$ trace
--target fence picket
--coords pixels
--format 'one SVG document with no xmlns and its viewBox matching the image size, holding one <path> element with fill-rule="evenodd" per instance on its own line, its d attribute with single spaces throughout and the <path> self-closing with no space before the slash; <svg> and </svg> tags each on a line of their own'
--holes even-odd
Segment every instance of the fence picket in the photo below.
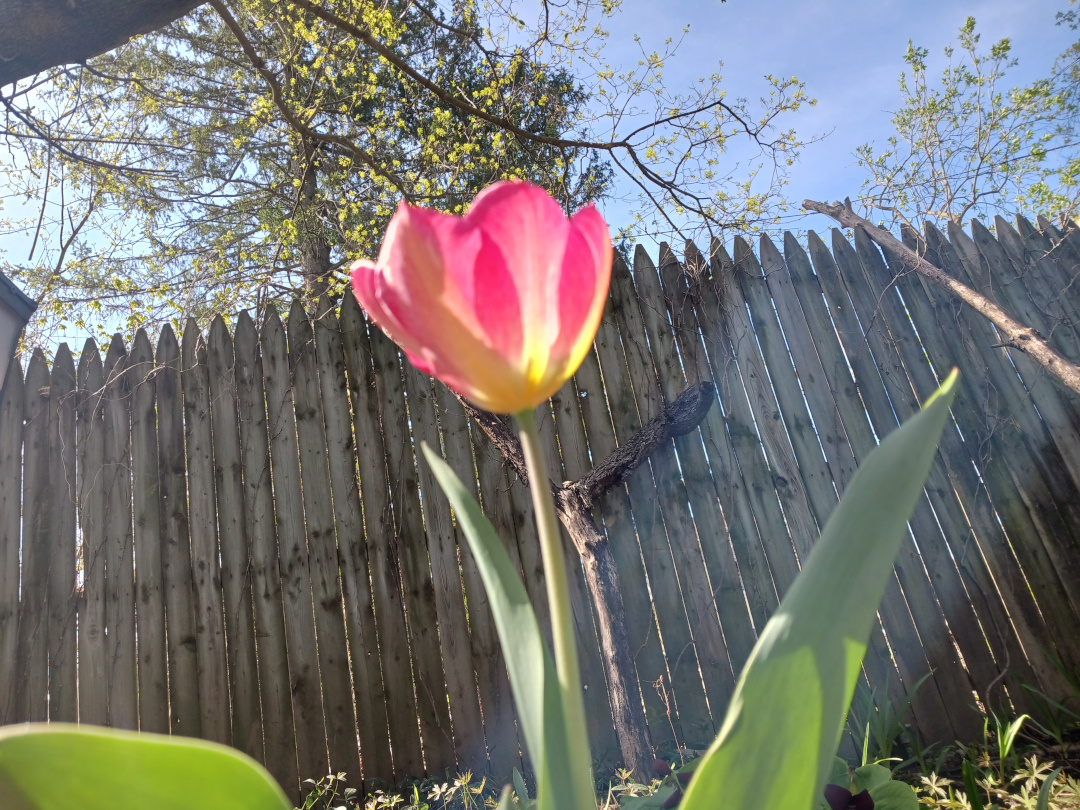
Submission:
<svg viewBox="0 0 1080 810">
<path fill-rule="evenodd" d="M 155 404 L 156 382 L 153 351 L 146 331 L 141 328 L 136 335 L 127 365 L 131 394 L 131 456 L 133 488 L 135 570 L 140 730 L 158 733 L 169 733 L 169 705 L 166 648 L 166 621 L 163 588 L 163 542 L 160 501 L 157 410 Z"/>
<path fill-rule="evenodd" d="M 189 515 L 196 643 L 202 734 L 205 739 L 227 744 L 231 739 L 231 720 L 229 702 L 226 641 L 225 636 L 214 489 L 214 470 L 210 413 L 210 399 L 206 345 L 193 318 L 188 319 L 182 341 L 181 379 L 184 397 L 184 421 L 187 455 Z"/>
<path fill-rule="evenodd" d="M 77 703 L 76 566 L 77 562 L 75 408 L 76 369 L 68 345 L 61 343 L 54 358 L 50 381 L 49 402 L 50 415 L 49 438 L 51 447 L 49 465 L 52 531 L 50 538 L 48 588 L 49 691 L 49 717 L 50 721 L 73 722 L 77 721 Z"/>
<path fill-rule="evenodd" d="M 105 620 L 106 575 L 103 482 L 103 421 L 104 373 L 99 351 L 93 340 L 88 339 L 80 355 L 77 375 L 79 394 L 77 406 L 77 468 L 83 472 L 79 476 L 79 523 L 82 541 L 82 558 L 83 584 L 78 616 L 79 698 L 79 722 L 106 726 L 109 722 L 108 685 L 108 661 L 106 655 Z"/>
<path fill-rule="evenodd" d="M 50 508 L 49 489 L 50 444 L 49 439 L 49 368 L 43 352 L 39 349 L 32 355 L 25 377 L 25 422 L 23 430 L 23 472 L 24 500 L 22 534 L 23 540 L 22 564 L 23 572 L 20 592 L 18 660 L 21 664 L 16 683 L 16 721 L 45 722 L 48 714 L 48 596 L 49 540 L 53 530 L 53 515 Z"/>
<path fill-rule="evenodd" d="M 234 343 L 235 370 L 244 490 L 244 513 L 251 557 L 251 579 L 257 646 L 258 677 L 264 736 L 264 764 L 284 787 L 291 800 L 298 804 L 301 800 L 295 734 L 292 712 L 292 685 L 289 668 L 281 579 L 279 574 L 277 532 L 274 510 L 262 356 L 254 323 L 246 311 L 238 315 Z"/>
<path fill-rule="evenodd" d="M 264 320 L 260 344 L 262 352 L 275 512 L 277 519 L 278 562 L 281 582 L 299 776 L 301 780 L 316 779 L 329 772 L 326 729 L 321 698 L 315 619 L 311 600 L 312 586 L 309 568 L 292 384 L 285 330 L 275 309 L 271 307 Z"/>
<path fill-rule="evenodd" d="M 258 689 L 253 687 L 258 683 L 249 562 L 247 527 L 244 514 L 243 469 L 241 464 L 233 342 L 223 318 L 219 314 L 211 323 L 208 341 L 208 376 L 210 395 L 214 471 L 221 564 L 222 591 L 232 714 L 232 739 L 235 746 L 257 760 L 263 760 L 263 740 Z"/>
<path fill-rule="evenodd" d="M 368 554 L 364 538 L 363 517 L 359 491 L 341 332 L 337 315 L 324 295 L 319 304 L 319 315 L 314 325 L 318 371 L 324 414 L 330 478 L 341 568 L 341 575 L 362 761 L 364 773 L 375 775 L 393 773 L 387 723 L 385 696 L 370 582 Z"/>
<path fill-rule="evenodd" d="M 0 403 L 0 724 L 15 723 L 14 698 L 18 661 L 18 631 L 20 560 L 20 529 L 22 517 L 22 447 L 24 396 L 23 374 L 21 363 L 16 359 L 8 368 L 6 382 L 0 381 L 3 399 Z"/>
</svg>

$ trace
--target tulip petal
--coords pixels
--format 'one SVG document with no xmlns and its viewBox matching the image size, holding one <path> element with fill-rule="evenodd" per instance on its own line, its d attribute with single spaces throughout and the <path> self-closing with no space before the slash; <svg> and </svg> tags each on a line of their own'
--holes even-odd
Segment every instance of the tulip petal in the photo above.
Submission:
<svg viewBox="0 0 1080 810">
<path fill-rule="evenodd" d="M 570 232 L 561 266 L 558 303 L 559 319 L 559 331 L 552 352 L 556 356 L 566 356 L 574 367 L 579 364 L 598 327 L 610 281 L 612 250 L 607 227 L 602 217 L 594 207 L 589 206 L 576 213 L 570 222 Z"/>
<path fill-rule="evenodd" d="M 480 228 L 508 259 L 509 268 L 515 282 L 522 307 L 521 316 L 525 331 L 526 355 L 544 368 L 558 333 L 558 310 L 551 305 L 558 299 L 560 269 L 570 228 L 567 218 L 560 205 L 541 188 L 525 182 L 504 181 L 492 185 L 476 198 L 465 219 Z"/>
</svg>

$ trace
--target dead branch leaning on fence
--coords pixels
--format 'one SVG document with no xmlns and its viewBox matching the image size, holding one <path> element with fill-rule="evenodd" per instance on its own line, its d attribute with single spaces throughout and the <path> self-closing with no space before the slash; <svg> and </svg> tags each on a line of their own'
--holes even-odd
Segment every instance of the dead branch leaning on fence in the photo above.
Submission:
<svg viewBox="0 0 1080 810">
<path fill-rule="evenodd" d="M 955 279 L 919 255 L 889 233 L 874 226 L 867 220 L 854 213 L 849 198 L 843 203 L 828 204 L 804 199 L 803 208 L 825 214 L 848 228 L 862 227 L 873 241 L 892 252 L 907 266 L 945 289 L 991 321 L 1002 333 L 1004 346 L 1015 348 L 1026 353 L 1056 376 L 1071 389 L 1080 393 L 1080 368 L 1056 351 L 1038 331 L 1017 321 L 992 301 L 970 287 Z"/>
<path fill-rule="evenodd" d="M 617 569 L 607 539 L 598 528 L 591 514 L 595 501 L 609 489 L 625 480 L 662 444 L 691 431 L 700 423 L 715 399 L 715 390 L 712 382 L 701 382 L 686 389 L 657 416 L 577 482 L 550 483 L 558 513 L 583 561 L 587 582 L 593 598 L 612 704 L 613 716 L 625 765 L 640 775 L 649 775 L 653 757 L 645 714 L 635 686 L 637 679 Z M 484 431 L 521 480 L 528 486 L 528 479 L 520 443 L 502 419 L 460 398 L 468 414 Z"/>
</svg>

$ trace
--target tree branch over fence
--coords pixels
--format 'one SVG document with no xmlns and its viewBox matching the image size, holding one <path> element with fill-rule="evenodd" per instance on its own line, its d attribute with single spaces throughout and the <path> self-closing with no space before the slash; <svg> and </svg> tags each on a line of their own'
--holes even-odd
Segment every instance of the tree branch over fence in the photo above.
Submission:
<svg viewBox="0 0 1080 810">
<path fill-rule="evenodd" d="M 908 247 L 888 232 L 878 228 L 854 212 L 849 199 L 842 204 L 838 202 L 831 204 L 804 199 L 802 208 L 828 215 L 846 228 L 861 227 L 874 242 L 893 253 L 908 267 L 943 288 L 991 321 L 1001 333 L 1004 339 L 1001 345 L 1010 347 L 1023 351 L 1061 380 L 1069 388 L 1080 394 L 1080 368 L 1062 355 L 1035 329 L 1018 321 L 991 300 L 967 285 L 955 279 Z"/>
</svg>

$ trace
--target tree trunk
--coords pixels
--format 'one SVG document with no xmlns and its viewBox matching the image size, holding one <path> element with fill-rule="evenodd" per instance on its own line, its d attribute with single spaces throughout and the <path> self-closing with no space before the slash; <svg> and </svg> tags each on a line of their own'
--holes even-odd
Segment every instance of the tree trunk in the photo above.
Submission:
<svg viewBox="0 0 1080 810">
<path fill-rule="evenodd" d="M 153 31 L 183 16 L 201 4 L 204 0 L 0 0 L 0 87 L 59 65 L 82 62 L 119 46 L 135 36 Z"/>
<path fill-rule="evenodd" d="M 331 249 L 329 243 L 323 234 L 317 209 L 318 187 L 318 171 L 315 146 L 305 138 L 303 145 L 303 154 L 293 160 L 293 169 L 300 182 L 294 219 L 297 227 L 298 247 L 305 299 L 313 304 L 329 291 L 329 281 L 332 264 L 330 259 Z"/>
</svg>

